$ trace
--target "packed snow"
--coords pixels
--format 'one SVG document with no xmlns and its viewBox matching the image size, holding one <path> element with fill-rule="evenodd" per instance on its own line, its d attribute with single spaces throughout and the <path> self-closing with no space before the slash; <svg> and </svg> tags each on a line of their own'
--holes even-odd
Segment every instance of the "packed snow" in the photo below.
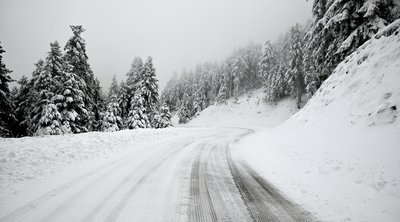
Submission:
<svg viewBox="0 0 400 222">
<path fill-rule="evenodd" d="M 115 132 L 94 132 L 76 135 L 70 134 L 55 136 L 12 138 L 0 138 L 0 196 L 13 194 L 15 195 L 24 190 L 23 186 L 28 186 L 46 179 L 52 176 L 77 167 L 94 167 L 108 162 L 112 160 L 144 148 L 193 133 L 189 130 L 168 128 L 170 129 L 147 129 L 127 130 Z"/>
</svg>

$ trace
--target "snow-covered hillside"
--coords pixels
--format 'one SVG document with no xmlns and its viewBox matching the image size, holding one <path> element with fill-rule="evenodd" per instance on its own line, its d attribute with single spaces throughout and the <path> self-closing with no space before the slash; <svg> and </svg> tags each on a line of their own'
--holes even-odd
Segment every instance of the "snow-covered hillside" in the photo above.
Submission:
<svg viewBox="0 0 400 222">
<path fill-rule="evenodd" d="M 228 100 L 226 104 L 217 104 L 210 106 L 201 112 L 200 115 L 191 120 L 187 125 L 190 126 L 241 126 L 239 127 L 248 126 L 256 127 L 263 126 L 275 126 L 280 124 L 285 121 L 298 111 L 295 100 L 288 98 L 281 101 L 276 105 L 267 104 L 263 100 L 265 94 L 262 89 L 261 89 L 250 92 L 243 96 L 239 97 L 238 101 L 236 101 L 232 98 Z"/>
<path fill-rule="evenodd" d="M 303 109 L 279 127 L 264 130 L 246 138 L 238 144 L 242 154 L 259 171 L 286 194 L 313 212 L 322 221 L 397 221 L 400 217 L 400 110 L 400 39 L 397 35 L 370 40 L 342 62 Z"/>
</svg>

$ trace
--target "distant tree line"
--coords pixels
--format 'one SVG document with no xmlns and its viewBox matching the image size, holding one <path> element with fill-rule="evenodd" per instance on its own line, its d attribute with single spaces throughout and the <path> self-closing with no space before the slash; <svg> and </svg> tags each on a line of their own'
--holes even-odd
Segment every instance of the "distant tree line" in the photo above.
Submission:
<svg viewBox="0 0 400 222">
<path fill-rule="evenodd" d="M 167 127 L 171 125 L 168 107 L 160 106 L 158 96 L 158 86 L 156 76 L 151 57 L 148 58 L 144 64 L 140 58 L 136 58 L 128 75 L 128 80 L 120 86 L 116 83 L 115 77 L 107 96 L 102 95 L 99 80 L 95 77 L 88 61 L 88 57 L 86 53 L 86 44 L 81 35 L 84 30 L 82 26 L 71 26 L 73 34 L 66 44 L 63 52 L 57 40 L 50 44 L 50 49 L 45 60 L 41 59 L 35 64 L 35 68 L 30 79 L 24 76 L 18 81 L 19 87 L 9 91 L 9 84 L 12 80 L 10 76 L 11 71 L 5 66 L 2 54 L 6 51 L 0 46 L 0 137 L 17 137 L 31 135 L 57 135 L 69 133 L 79 133 L 93 131 L 116 131 L 121 129 L 148 128 L 152 127 L 157 128 Z"/>
<path fill-rule="evenodd" d="M 225 103 L 227 99 L 232 98 L 236 99 L 241 95 L 249 91 L 263 87 L 265 94 L 265 100 L 270 103 L 275 103 L 281 99 L 288 96 L 296 98 L 298 109 L 301 103 L 303 95 L 311 97 L 331 74 L 336 66 L 359 47 L 383 28 L 395 23 L 400 24 L 398 20 L 400 16 L 400 3 L 396 0 L 362 0 L 358 1 L 344 0 L 314 0 L 312 8 L 313 19 L 306 25 L 297 24 L 293 26 L 275 42 L 267 41 L 264 46 L 252 43 L 245 47 L 236 50 L 221 63 L 212 62 L 200 64 L 192 71 L 183 71 L 180 76 L 176 74 L 171 78 L 163 92 L 161 98 L 178 115 L 180 123 L 185 123 L 211 104 L 218 103 Z"/>
</svg>

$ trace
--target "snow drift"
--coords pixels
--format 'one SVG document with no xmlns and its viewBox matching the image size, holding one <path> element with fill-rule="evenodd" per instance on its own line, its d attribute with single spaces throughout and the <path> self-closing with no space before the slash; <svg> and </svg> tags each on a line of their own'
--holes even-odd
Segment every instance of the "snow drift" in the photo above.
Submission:
<svg viewBox="0 0 400 222">
<path fill-rule="evenodd" d="M 323 221 L 397 221 L 400 216 L 400 127 L 399 121 L 400 93 L 400 35 L 392 35 L 387 37 L 373 38 L 344 60 L 334 71 L 304 108 L 280 126 L 259 132 L 241 141 L 238 145 L 243 156 L 264 176 L 297 202 L 303 205 Z"/>
</svg>

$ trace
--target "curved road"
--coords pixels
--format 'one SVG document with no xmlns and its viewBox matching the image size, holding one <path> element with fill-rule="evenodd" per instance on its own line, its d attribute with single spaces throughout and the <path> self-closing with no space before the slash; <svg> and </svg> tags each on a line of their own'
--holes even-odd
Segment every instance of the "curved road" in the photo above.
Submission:
<svg viewBox="0 0 400 222">
<path fill-rule="evenodd" d="M 197 136 L 190 136 L 160 144 L 107 164 L 93 171 L 84 174 L 32 200 L 28 201 L 18 208 L 4 215 L 0 215 L 0 221 L 108 221 L 205 221 L 314 221 L 313 217 L 299 206 L 290 201 L 239 157 L 234 145 L 241 138 L 251 133 L 253 130 L 236 128 L 225 128 L 205 130 L 200 128 Z"/>
</svg>

